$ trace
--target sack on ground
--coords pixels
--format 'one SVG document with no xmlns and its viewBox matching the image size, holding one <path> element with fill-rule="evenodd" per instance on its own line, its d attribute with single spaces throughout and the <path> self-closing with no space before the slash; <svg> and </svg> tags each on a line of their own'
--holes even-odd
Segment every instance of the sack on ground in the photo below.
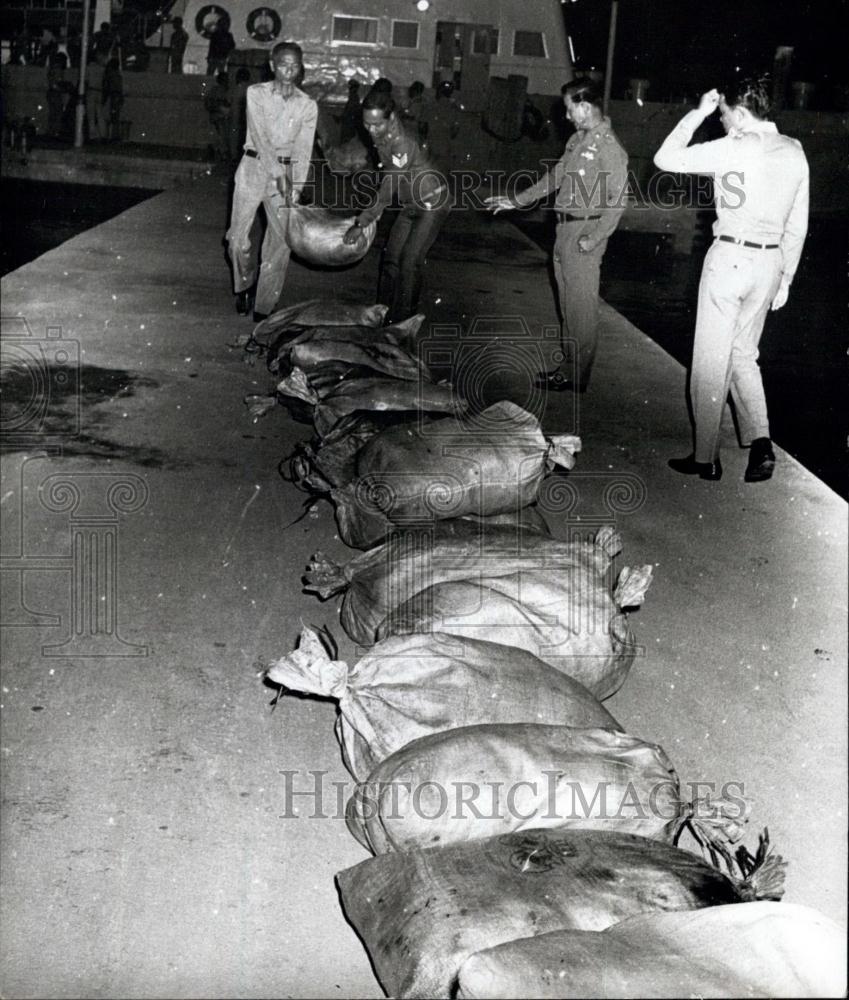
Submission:
<svg viewBox="0 0 849 1000">
<path fill-rule="evenodd" d="M 276 384 L 276 393 L 282 396 L 303 401 L 312 407 L 310 419 L 314 420 L 315 408 L 324 397 L 337 391 L 342 383 L 346 381 L 381 378 L 380 374 L 369 368 L 336 362 L 327 362 L 307 374 L 296 366 Z M 330 426 L 331 430 L 335 429 L 335 423 Z"/>
<path fill-rule="evenodd" d="M 844 997 L 846 993 L 846 934 L 838 925 L 808 906 L 762 901 L 742 904 L 729 904 L 681 912 L 664 912 L 630 917 L 603 931 L 556 931 L 505 943 L 469 957 L 460 968 L 457 998 L 497 1000 L 504 998 L 620 998 L 741 997 L 794 998 Z"/>
<path fill-rule="evenodd" d="M 339 873 L 336 877 L 346 915 L 364 941 L 383 989 L 392 997 L 452 997 L 460 967 L 472 954 L 514 940 L 561 929 L 600 931 L 631 916 L 655 911 L 692 910 L 702 907 L 742 902 L 746 897 L 744 887 L 687 851 L 641 837 L 585 830 L 530 830 L 468 843 L 380 855 Z"/>
<path fill-rule="evenodd" d="M 288 210 L 287 241 L 292 252 L 302 260 L 316 265 L 341 266 L 352 264 L 362 259 L 371 247 L 376 231 L 376 223 L 371 223 L 362 229 L 362 236 L 356 244 L 344 244 L 343 237 L 355 221 L 355 217 L 336 214 L 328 209 L 314 206 L 295 205 Z"/>
<path fill-rule="evenodd" d="M 350 326 L 379 327 L 383 324 L 388 309 L 387 305 L 377 304 L 368 306 L 343 302 L 331 299 L 311 299 L 296 303 L 276 311 L 258 323 L 250 334 L 241 335 L 235 343 L 245 345 L 252 353 L 268 351 L 286 334 L 291 331 L 301 332 L 306 327 Z"/>
<path fill-rule="evenodd" d="M 336 340 L 307 341 L 289 346 L 287 352 L 290 362 L 308 373 L 329 362 L 339 362 L 345 365 L 355 365 L 370 369 L 377 374 L 382 374 L 408 381 L 431 381 L 430 373 L 417 357 L 399 346 L 383 341 L 377 340 L 370 344 L 357 344 L 342 339 Z"/>
<path fill-rule="evenodd" d="M 366 550 L 383 541 L 396 526 L 370 501 L 369 497 L 362 489 L 356 480 L 330 492 L 335 509 L 335 517 L 340 539 L 349 547 Z"/>
<path fill-rule="evenodd" d="M 425 317 L 420 313 L 403 321 L 385 327 L 332 325 L 311 327 L 291 337 L 282 337 L 276 343 L 268 364 L 269 370 L 283 374 L 295 366 L 311 373 L 321 366 L 334 362 L 350 366 L 357 365 L 381 371 L 380 365 L 388 365 L 390 374 L 399 373 L 396 377 L 406 377 L 407 366 L 413 364 L 416 373 L 429 380 L 426 366 L 419 363 L 416 347 L 417 334 Z"/>
<path fill-rule="evenodd" d="M 323 396 L 316 406 L 313 417 L 315 427 L 320 436 L 325 436 L 342 417 L 354 412 L 391 411 L 456 413 L 465 411 L 467 404 L 459 398 L 450 385 L 404 381 L 386 376 L 382 377 L 353 379 L 342 382 L 337 388 Z"/>
<path fill-rule="evenodd" d="M 289 689 L 338 699 L 340 712 L 337 722 L 344 763 L 357 781 L 366 781 L 379 763 L 414 739 L 464 726 L 486 723 L 528 723 L 621 729 L 615 719 L 580 684 L 554 670 L 527 652 L 484 642 L 467 642 L 461 659 L 452 655 L 443 637 L 417 635 L 392 638 L 379 643 L 353 666 L 331 659 L 314 629 L 304 628 L 298 649 L 276 661 L 265 673 L 268 679 Z"/>
<path fill-rule="evenodd" d="M 388 615 L 377 631 L 378 638 L 412 632 L 437 632 L 462 638 L 479 638 L 527 650 L 582 683 L 600 700 L 612 696 L 622 685 L 636 657 L 637 645 L 624 608 L 641 605 L 651 578 L 652 566 L 624 567 L 611 594 L 605 575 L 588 564 L 576 563 L 473 581 L 446 582 L 426 589 Z"/>
<path fill-rule="evenodd" d="M 491 724 L 464 727 L 412 741 L 383 761 L 355 791 L 348 802 L 346 817 L 350 832 L 375 854 L 476 840 L 529 828 L 593 829 L 632 834 L 671 842 L 688 815 L 688 804 L 681 800 L 678 776 L 662 748 L 616 730 L 530 724 Z"/>
<path fill-rule="evenodd" d="M 394 532 L 399 532 L 399 526 L 386 516 L 375 501 L 372 486 L 367 480 L 356 479 L 331 491 L 340 538 L 349 546 L 360 549 L 367 549 L 384 542 Z M 535 507 L 529 506 L 519 511 L 482 518 L 466 514 L 460 519 L 491 525 L 509 526 L 516 530 L 527 530 L 549 534 L 547 523 Z M 402 631 L 426 631 L 426 628 L 410 628 Z M 481 633 L 480 638 L 488 639 L 492 637 Z"/>
<path fill-rule="evenodd" d="M 513 510 L 501 514 L 480 516 L 475 514 L 469 514 L 463 519 L 480 523 L 484 525 L 496 525 L 511 526 L 517 529 L 526 530 L 551 536 L 549 525 L 536 504 L 532 504 L 517 510 Z"/>
<path fill-rule="evenodd" d="M 461 418 L 430 419 L 388 430 L 374 437 L 361 451 L 357 466 L 363 487 L 373 494 L 377 507 L 392 520 L 440 520 L 472 514 L 489 515 L 515 511 L 536 502 L 543 477 L 554 467 L 573 468 L 581 440 L 574 435 L 561 435 L 548 439 L 543 435 L 536 417 L 510 401 L 501 401 L 474 415 Z"/>
<path fill-rule="evenodd" d="M 345 486 L 356 477 L 356 457 L 362 446 L 373 436 L 394 422 L 409 419 L 404 413 L 372 414 L 355 413 L 339 421 L 327 436 L 299 446 L 292 460 L 291 470 L 293 482 L 304 488 L 317 492 L 328 492 L 332 489 Z M 310 475 L 314 478 L 316 486 L 309 480 Z"/>
<path fill-rule="evenodd" d="M 340 621 L 347 634 L 356 642 L 369 646 L 375 641 L 377 630 L 389 615 L 427 588 L 444 582 L 475 581 L 492 589 L 494 579 L 535 571 L 565 574 L 572 572 L 591 578 L 604 574 L 622 545 L 617 532 L 607 528 L 600 529 L 594 542 L 562 542 L 542 533 L 505 525 L 494 525 L 461 519 L 441 522 L 429 527 L 392 534 L 386 543 L 354 557 L 344 565 L 335 564 L 317 552 L 305 576 L 305 589 L 316 592 L 323 599 L 344 591 Z"/>
<path fill-rule="evenodd" d="M 367 305 L 355 303 L 350 303 L 330 298 L 316 298 L 299 302 L 276 311 L 256 326 L 254 336 L 267 331 L 280 331 L 291 326 L 314 327 L 343 326 L 341 327 L 382 327 L 388 309 L 387 305 L 377 304 Z"/>
</svg>

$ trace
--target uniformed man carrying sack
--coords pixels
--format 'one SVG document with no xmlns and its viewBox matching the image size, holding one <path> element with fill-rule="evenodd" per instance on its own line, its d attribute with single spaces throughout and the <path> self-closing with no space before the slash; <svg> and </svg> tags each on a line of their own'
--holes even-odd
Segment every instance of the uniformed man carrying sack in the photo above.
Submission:
<svg viewBox="0 0 849 1000">
<path fill-rule="evenodd" d="M 247 315 L 251 312 L 253 287 L 256 281 L 254 317 L 260 319 L 274 311 L 284 283 L 290 256 L 286 235 L 287 207 L 297 203 L 308 176 L 318 115 L 317 103 L 294 84 L 302 72 L 302 50 L 295 42 L 281 42 L 273 48 L 270 63 L 275 80 L 247 87 L 247 120 L 244 153 L 237 169 L 230 225 L 227 236 L 238 313 Z M 265 208 L 267 227 L 262 247 L 258 283 L 256 250 L 251 241 L 256 238 L 255 218 L 260 204 Z"/>
<path fill-rule="evenodd" d="M 557 223 L 553 261 L 561 314 L 561 349 L 556 358 L 558 366 L 538 374 L 537 386 L 554 390 L 571 389 L 582 393 L 586 390 L 596 355 L 598 336 L 600 266 L 608 241 L 618 224 L 625 207 L 625 188 L 627 180 L 627 154 L 612 130 L 609 119 L 602 114 L 602 94 L 598 82 L 577 78 L 563 88 L 566 115 L 577 130 L 566 144 L 563 156 L 537 183 L 513 196 L 501 195 L 487 198 L 484 204 L 494 212 L 527 206 L 557 190 L 554 205 Z"/>
<path fill-rule="evenodd" d="M 421 296 L 425 259 L 452 207 L 453 202 L 446 178 L 436 167 L 418 139 L 403 128 L 391 95 L 372 91 L 363 101 L 363 124 L 376 145 L 383 177 L 374 204 L 361 212 L 344 237 L 345 243 L 354 244 L 360 238 L 362 228 L 377 220 L 397 195 L 401 210 L 391 230 L 383 252 L 377 301 L 388 306 L 387 323 L 403 320 L 415 312 Z"/>
<path fill-rule="evenodd" d="M 774 123 L 766 120 L 771 102 L 764 81 L 748 80 L 720 93 L 715 89 L 703 94 L 698 108 L 688 113 L 663 143 L 653 160 L 660 169 L 683 173 L 708 174 L 714 177 L 717 219 L 714 225 L 715 240 L 705 259 L 700 284 L 690 386 L 695 431 L 694 453 L 667 463 L 677 472 L 717 481 L 722 474 L 719 452 L 721 421 L 729 389 L 734 403 L 742 446 L 751 448 L 744 479 L 751 483 L 771 478 L 775 463 L 757 351 L 767 312 L 785 305 L 807 232 L 809 197 L 809 167 L 799 141 L 779 134 Z M 689 146 L 696 128 L 718 109 L 727 135 L 719 140 Z"/>
</svg>

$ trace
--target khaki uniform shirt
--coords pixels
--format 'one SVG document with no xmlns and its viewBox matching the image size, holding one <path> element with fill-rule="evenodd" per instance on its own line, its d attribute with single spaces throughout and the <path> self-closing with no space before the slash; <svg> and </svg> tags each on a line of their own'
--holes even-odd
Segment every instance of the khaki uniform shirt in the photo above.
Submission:
<svg viewBox="0 0 849 1000">
<path fill-rule="evenodd" d="M 297 87 L 290 98 L 285 99 L 275 86 L 275 80 L 247 87 L 247 120 L 245 148 L 256 152 L 262 164 L 272 178 L 278 178 L 284 174 L 284 165 L 279 162 L 279 158 L 290 158 L 292 182 L 296 191 L 300 190 L 308 176 L 318 115 L 318 107 L 315 101 Z"/>
<path fill-rule="evenodd" d="M 388 134 L 384 140 L 375 143 L 379 157 L 379 166 L 383 175 L 374 205 L 359 214 L 358 223 L 364 226 L 379 218 L 396 195 L 401 206 L 413 206 L 426 210 L 442 207 L 446 204 L 449 194 L 445 176 L 434 164 L 427 151 L 409 132 L 399 125 L 396 131 Z"/>
<path fill-rule="evenodd" d="M 725 235 L 762 244 L 779 244 L 783 258 L 783 281 L 789 284 L 797 269 L 807 231 L 809 202 L 809 167 L 799 140 L 779 134 L 773 122 L 753 121 L 743 131 L 730 133 L 721 139 L 689 146 L 693 134 L 704 119 L 699 111 L 691 111 L 685 116 L 660 147 L 653 161 L 660 169 L 675 172 L 713 175 L 717 220 L 714 226 L 714 236 Z"/>
<path fill-rule="evenodd" d="M 605 117 L 596 127 L 585 131 L 576 131 L 567 142 L 561 160 L 535 184 L 513 197 L 514 204 L 524 207 L 556 190 L 555 210 L 580 216 L 601 214 L 594 228 L 584 233 L 589 239 L 587 249 L 592 249 L 613 234 L 626 206 L 626 192 L 628 156 L 612 129 L 609 118 Z"/>
</svg>

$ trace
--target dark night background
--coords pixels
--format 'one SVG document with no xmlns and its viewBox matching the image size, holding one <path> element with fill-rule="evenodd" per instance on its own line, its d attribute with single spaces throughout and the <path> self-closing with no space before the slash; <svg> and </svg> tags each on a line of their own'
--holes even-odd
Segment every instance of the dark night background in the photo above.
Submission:
<svg viewBox="0 0 849 1000">
<path fill-rule="evenodd" d="M 811 108 L 847 108 L 845 89 L 849 83 L 849 59 L 846 54 L 849 23 L 846 0 L 813 0 L 781 3 L 776 0 L 719 0 L 619 0 L 612 94 L 620 98 L 632 77 L 650 79 L 649 100 L 693 100 L 704 91 L 737 75 L 736 66 L 743 76 L 771 71 L 777 45 L 794 46 L 790 80 L 814 82 L 817 86 Z M 575 48 L 577 70 L 605 69 L 611 3 L 607 0 L 568 0 L 563 5 L 566 27 Z"/>
</svg>

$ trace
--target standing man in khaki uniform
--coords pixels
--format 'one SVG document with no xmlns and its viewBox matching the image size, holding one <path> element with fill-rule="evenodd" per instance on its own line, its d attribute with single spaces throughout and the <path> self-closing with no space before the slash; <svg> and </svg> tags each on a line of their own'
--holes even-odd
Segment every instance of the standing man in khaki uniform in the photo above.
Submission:
<svg viewBox="0 0 849 1000">
<path fill-rule="evenodd" d="M 275 80 L 247 87 L 247 120 L 244 153 L 237 169 L 230 225 L 227 235 L 238 313 L 248 315 L 252 306 L 252 289 L 256 280 L 256 255 L 251 243 L 251 231 L 260 203 L 264 206 L 267 224 L 256 291 L 254 319 L 262 319 L 274 310 L 285 280 L 290 254 L 286 236 L 287 208 L 297 203 L 308 176 L 318 115 L 317 103 L 294 84 L 302 71 L 302 50 L 295 42 L 281 42 L 273 48 L 270 63 Z"/>
<path fill-rule="evenodd" d="M 683 173 L 711 174 L 714 178 L 717 219 L 714 225 L 715 241 L 706 255 L 701 278 L 690 382 L 690 393 L 695 429 L 695 450 L 689 457 L 668 461 L 675 471 L 709 480 L 720 480 L 719 437 L 724 406 L 730 389 L 743 446 L 751 447 L 744 479 L 749 483 L 770 479 L 775 463 L 757 351 L 767 312 L 785 305 L 807 233 L 809 197 L 809 168 L 799 141 L 779 134 L 774 123 L 766 120 L 771 104 L 763 81 L 744 81 L 720 95 L 715 88 L 703 95 L 698 108 L 688 113 L 663 143 L 653 160 L 660 169 Z M 718 108 L 727 136 L 714 141 L 688 146 L 694 132 Z"/>
<path fill-rule="evenodd" d="M 558 220 L 553 258 L 562 321 L 559 364 L 554 370 L 538 373 L 537 386 L 556 390 L 569 389 L 586 392 L 597 349 L 598 329 L 600 266 L 609 238 L 616 228 L 624 210 L 628 156 L 612 130 L 609 119 L 602 114 L 602 93 L 599 84 L 592 80 L 576 78 L 563 89 L 567 117 L 577 130 L 568 141 L 560 161 L 535 184 L 514 196 L 495 196 L 486 199 L 485 204 L 494 212 L 526 206 L 556 190 L 554 209 Z"/>
</svg>

